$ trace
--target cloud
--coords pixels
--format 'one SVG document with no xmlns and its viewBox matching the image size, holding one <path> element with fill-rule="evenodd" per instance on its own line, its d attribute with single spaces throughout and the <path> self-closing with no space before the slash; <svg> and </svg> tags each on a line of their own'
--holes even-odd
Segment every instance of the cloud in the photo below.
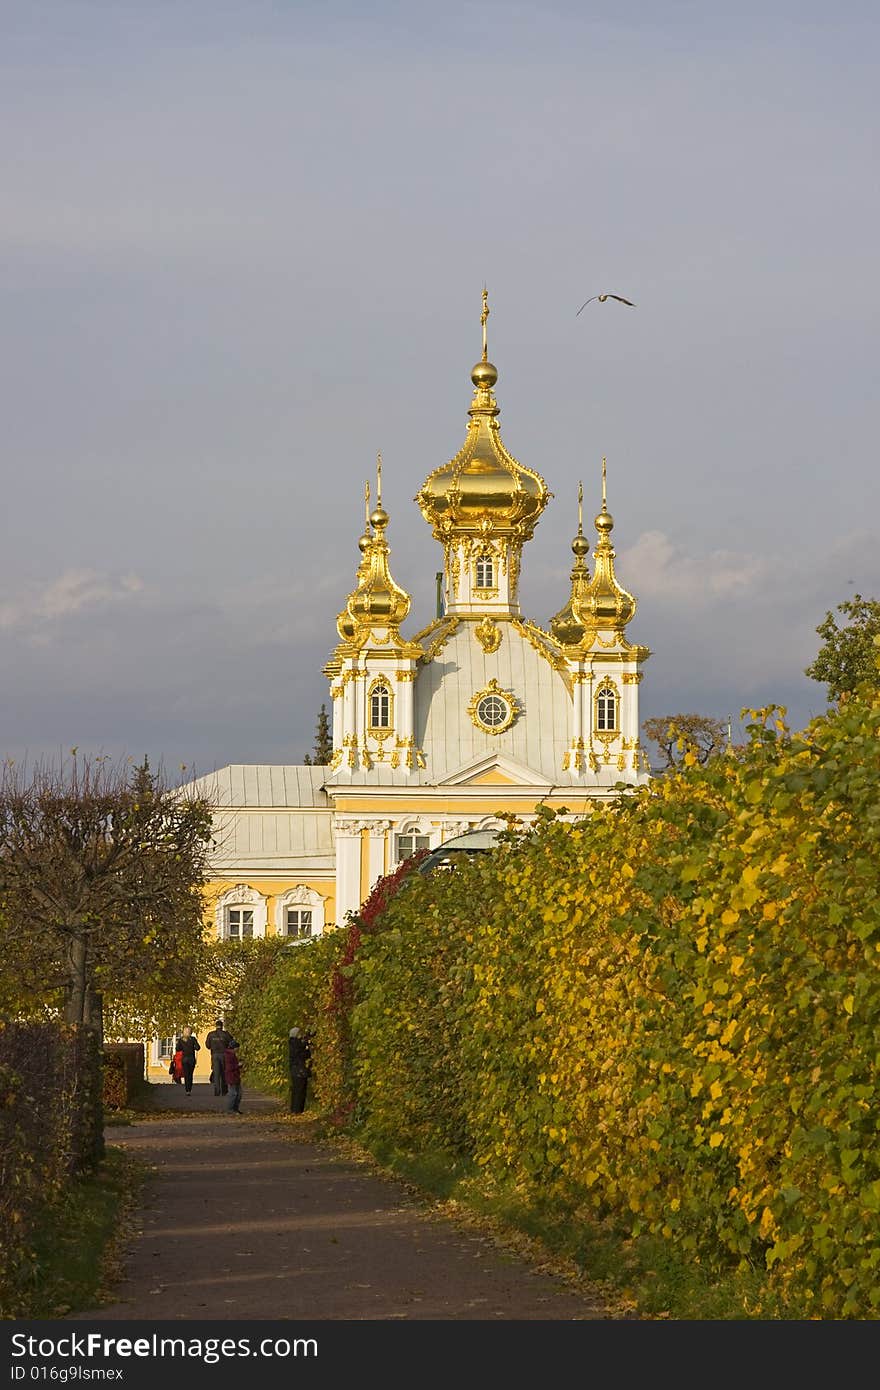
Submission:
<svg viewBox="0 0 880 1390">
<path fill-rule="evenodd" d="M 127 601 L 144 589 L 143 580 L 131 573 L 118 576 L 106 575 L 89 569 L 75 568 L 67 570 L 57 578 L 46 583 L 28 585 L 16 594 L 0 599 L 0 629 L 21 633 L 40 643 L 48 638 L 47 628 L 60 621 L 109 604 Z"/>
<path fill-rule="evenodd" d="M 702 609 L 714 604 L 720 599 L 741 599 L 753 594 L 768 578 L 768 565 L 765 559 L 750 553 L 716 549 L 704 555 L 688 554 L 660 530 L 651 530 L 641 534 L 633 545 L 621 553 L 618 568 L 627 587 L 638 596 L 687 602 L 689 607 Z"/>
</svg>

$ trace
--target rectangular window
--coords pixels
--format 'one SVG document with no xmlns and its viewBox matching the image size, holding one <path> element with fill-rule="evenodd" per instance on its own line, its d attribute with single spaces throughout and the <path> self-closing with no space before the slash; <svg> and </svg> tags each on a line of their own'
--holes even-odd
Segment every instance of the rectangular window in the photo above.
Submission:
<svg viewBox="0 0 880 1390">
<path fill-rule="evenodd" d="M 312 909 L 288 908 L 286 914 L 286 933 L 288 937 L 303 939 L 312 936 Z"/>
<path fill-rule="evenodd" d="M 159 1061 L 167 1061 L 173 1056 L 175 1039 L 172 1037 L 162 1037 L 158 1039 L 157 1048 L 157 1054 Z"/>
<path fill-rule="evenodd" d="M 489 589 L 493 587 L 493 561 L 491 557 L 484 556 L 479 558 L 476 562 L 476 588 L 481 589 Z"/>
<path fill-rule="evenodd" d="M 229 908 L 228 913 L 228 932 L 229 938 L 238 940 L 253 937 L 254 914 L 253 909 L 243 909 Z"/>
<path fill-rule="evenodd" d="M 399 863 L 408 858 L 419 850 L 430 848 L 428 835 L 408 834 L 403 834 L 395 836 L 397 861 Z"/>
</svg>

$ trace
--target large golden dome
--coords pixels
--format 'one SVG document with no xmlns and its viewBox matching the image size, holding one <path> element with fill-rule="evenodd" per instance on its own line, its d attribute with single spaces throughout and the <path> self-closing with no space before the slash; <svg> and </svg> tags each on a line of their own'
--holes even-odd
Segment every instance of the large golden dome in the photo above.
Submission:
<svg viewBox="0 0 880 1390">
<path fill-rule="evenodd" d="M 497 368 L 488 360 L 485 339 L 485 318 L 489 315 L 484 295 L 484 347 L 482 359 L 472 368 L 471 379 L 475 387 L 466 439 L 462 448 L 451 461 L 431 473 L 415 499 L 438 540 L 446 544 L 455 534 L 478 535 L 514 535 L 520 540 L 529 539 L 551 495 L 540 474 L 520 464 L 507 450 L 500 437 L 499 408 L 492 390 L 498 378 Z"/>
</svg>

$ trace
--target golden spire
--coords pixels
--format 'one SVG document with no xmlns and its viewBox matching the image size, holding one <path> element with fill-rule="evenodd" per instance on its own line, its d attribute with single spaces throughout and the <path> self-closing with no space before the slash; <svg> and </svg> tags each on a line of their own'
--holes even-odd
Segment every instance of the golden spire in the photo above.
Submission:
<svg viewBox="0 0 880 1390">
<path fill-rule="evenodd" d="M 456 536 L 512 536 L 519 542 L 529 539 L 551 495 L 541 475 L 519 463 L 506 449 L 500 437 L 499 408 L 492 389 L 498 378 L 497 368 L 488 359 L 486 323 L 489 315 L 488 290 L 482 289 L 482 357 L 470 372 L 474 388 L 465 443 L 452 460 L 432 472 L 415 499 L 438 540 L 447 545 Z"/>
<path fill-rule="evenodd" d="M 384 535 L 390 517 L 381 504 L 381 453 L 377 458 L 376 506 L 368 518 L 368 526 L 373 527 L 373 534 L 368 536 L 364 557 L 358 572 L 359 584 L 346 603 L 347 626 L 353 625 L 353 635 L 346 639 L 354 645 L 363 645 L 368 639 L 372 628 L 388 630 L 399 639 L 398 628 L 408 614 L 411 602 L 409 595 L 393 580 L 388 566 L 389 547 Z"/>
<path fill-rule="evenodd" d="M 357 568 L 355 588 L 346 600 L 344 607 L 337 616 L 336 625 L 338 633 L 344 642 L 350 643 L 355 633 L 356 627 L 348 610 L 348 605 L 369 574 L 370 552 L 373 542 L 369 511 L 370 493 L 370 484 L 367 479 L 364 486 L 365 528 L 358 541 L 358 547 L 360 551 L 360 560 Z"/>
<path fill-rule="evenodd" d="M 578 609 L 587 597 L 590 575 L 584 559 L 589 552 L 589 544 L 583 534 L 582 513 L 583 491 L 582 481 L 578 483 L 578 531 L 570 546 L 576 558 L 570 574 L 571 591 L 568 603 L 550 620 L 550 631 L 557 641 L 566 646 L 576 645 L 584 638 L 585 626 Z"/>
<path fill-rule="evenodd" d="M 614 522 L 607 508 L 606 459 L 602 459 L 602 509 L 595 519 L 598 538 L 593 557 L 595 562 L 593 578 L 576 607 L 576 615 L 583 623 L 587 637 L 597 630 L 611 630 L 621 633 L 636 612 L 637 600 L 617 582 L 614 566 L 615 552 L 610 538 Z"/>
</svg>

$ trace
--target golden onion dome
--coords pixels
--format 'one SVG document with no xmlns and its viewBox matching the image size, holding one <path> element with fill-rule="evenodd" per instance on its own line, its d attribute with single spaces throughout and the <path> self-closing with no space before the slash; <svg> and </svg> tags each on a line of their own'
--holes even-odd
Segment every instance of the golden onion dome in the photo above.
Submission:
<svg viewBox="0 0 880 1390">
<path fill-rule="evenodd" d="M 347 602 L 346 609 L 348 618 L 353 625 L 355 639 L 359 633 L 365 635 L 373 627 L 396 630 L 408 614 L 411 604 L 410 596 L 392 579 L 389 568 L 389 547 L 384 535 L 389 519 L 388 514 L 381 505 L 380 482 L 377 489 L 377 505 L 369 519 L 375 533 L 369 540 L 359 572 L 360 583 Z M 381 458 L 379 468 L 381 474 Z"/>
<path fill-rule="evenodd" d="M 551 495 L 540 474 L 522 465 L 507 451 L 500 437 L 499 408 L 492 389 L 499 378 L 496 367 L 488 360 L 485 329 L 488 307 L 484 290 L 483 327 L 483 356 L 470 372 L 474 389 L 465 444 L 451 461 L 431 473 L 415 499 L 438 540 L 445 544 L 455 535 L 515 535 L 520 541 L 530 537 Z"/>
<path fill-rule="evenodd" d="M 614 521 L 607 509 L 605 497 L 605 459 L 603 459 L 603 486 L 602 509 L 595 519 L 598 538 L 594 556 L 594 575 L 575 606 L 575 614 L 582 622 L 587 635 L 598 630 L 612 630 L 622 632 L 634 615 L 637 605 L 636 598 L 622 587 L 616 577 L 614 563 L 615 553 L 611 540 Z"/>
</svg>

